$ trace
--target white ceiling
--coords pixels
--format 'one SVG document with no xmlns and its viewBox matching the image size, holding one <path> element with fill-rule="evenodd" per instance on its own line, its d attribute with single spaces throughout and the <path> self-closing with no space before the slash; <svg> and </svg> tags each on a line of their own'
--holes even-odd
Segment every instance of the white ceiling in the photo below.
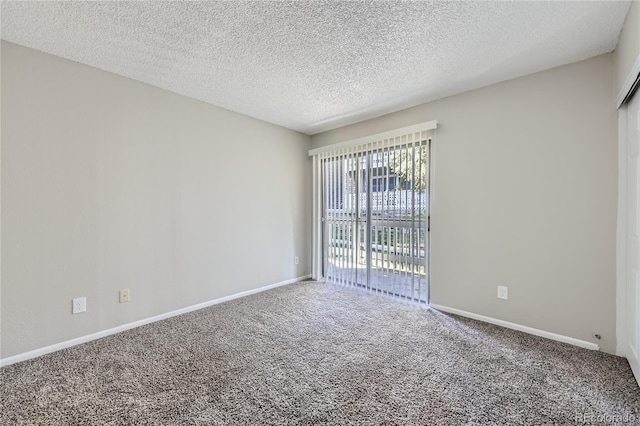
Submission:
<svg viewBox="0 0 640 426">
<path fill-rule="evenodd" d="M 6 40 L 57 55 L 309 134 L 313 134 L 461 92 L 612 51 L 616 44 L 630 2 L 314 2 L 22 2 L 2 1 L 1 36 Z"/>
</svg>

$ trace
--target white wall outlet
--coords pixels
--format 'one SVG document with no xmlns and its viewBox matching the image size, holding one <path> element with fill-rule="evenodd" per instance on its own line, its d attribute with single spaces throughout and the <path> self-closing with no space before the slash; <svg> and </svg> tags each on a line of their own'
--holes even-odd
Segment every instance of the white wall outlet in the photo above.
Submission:
<svg viewBox="0 0 640 426">
<path fill-rule="evenodd" d="M 500 299 L 508 300 L 508 287 L 504 286 L 498 286 L 497 289 L 497 297 Z"/>
<path fill-rule="evenodd" d="M 130 298 L 130 294 L 129 289 L 124 289 L 119 291 L 119 303 L 124 303 L 129 302 Z"/>
<path fill-rule="evenodd" d="M 83 298 L 79 298 L 73 299 L 72 304 L 72 314 L 76 314 L 84 312 L 86 312 L 86 297 L 81 297 Z"/>
<path fill-rule="evenodd" d="M 297 266 L 299 263 L 299 258 L 300 257 L 296 256 L 294 258 L 294 262 Z"/>
</svg>

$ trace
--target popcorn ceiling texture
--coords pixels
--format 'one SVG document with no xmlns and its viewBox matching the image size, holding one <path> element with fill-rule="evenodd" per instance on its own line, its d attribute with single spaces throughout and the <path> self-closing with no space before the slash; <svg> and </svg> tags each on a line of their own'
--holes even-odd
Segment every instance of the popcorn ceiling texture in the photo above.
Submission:
<svg viewBox="0 0 640 426">
<path fill-rule="evenodd" d="M 609 52 L 614 49 L 630 2 L 622 2 L 215 2 L 2 2 L 2 39 L 109 71 L 308 134 L 313 134 L 461 92 Z"/>
</svg>

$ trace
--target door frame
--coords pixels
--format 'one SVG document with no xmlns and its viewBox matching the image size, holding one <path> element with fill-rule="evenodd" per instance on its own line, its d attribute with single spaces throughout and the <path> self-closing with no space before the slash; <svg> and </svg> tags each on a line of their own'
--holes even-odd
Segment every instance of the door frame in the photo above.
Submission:
<svg viewBox="0 0 640 426">
<path fill-rule="evenodd" d="M 627 204 L 628 188 L 627 184 L 628 172 L 627 164 L 628 144 L 628 135 L 627 131 L 628 119 L 628 111 L 626 103 L 632 93 L 640 75 L 640 56 L 639 54 L 617 97 L 618 119 L 618 201 L 616 243 L 616 355 L 627 357 L 627 350 L 628 340 L 626 324 L 627 320 L 626 298 L 627 288 L 627 257 L 628 253 L 627 244 Z M 640 386 L 640 371 L 636 371 L 632 367 L 636 380 Z M 640 97 L 640 93 L 635 93 L 635 97 Z M 635 308 L 640 310 L 640 305 Z"/>
<path fill-rule="evenodd" d="M 616 249 L 616 355 L 626 357 L 626 302 L 627 246 L 626 238 L 627 228 L 627 106 L 621 106 L 618 111 L 618 199 L 617 222 Z"/>
</svg>

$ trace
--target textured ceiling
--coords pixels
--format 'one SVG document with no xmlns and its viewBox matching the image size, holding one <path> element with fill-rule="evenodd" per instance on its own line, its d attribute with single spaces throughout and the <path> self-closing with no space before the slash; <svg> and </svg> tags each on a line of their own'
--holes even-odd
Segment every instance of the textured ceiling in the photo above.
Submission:
<svg viewBox="0 0 640 426">
<path fill-rule="evenodd" d="M 5 40 L 67 58 L 289 128 L 312 134 L 461 92 L 612 51 L 615 47 L 630 2 L 239 2 L 18 2 L 2 1 L 1 36 Z"/>
</svg>

